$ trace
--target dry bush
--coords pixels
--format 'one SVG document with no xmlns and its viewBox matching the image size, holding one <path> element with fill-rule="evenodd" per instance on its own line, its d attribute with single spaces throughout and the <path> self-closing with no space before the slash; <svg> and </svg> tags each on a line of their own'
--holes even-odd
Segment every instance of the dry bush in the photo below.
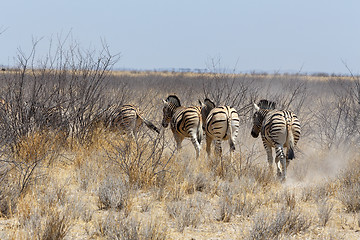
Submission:
<svg viewBox="0 0 360 240">
<path fill-rule="evenodd" d="M 255 211 L 261 204 L 262 203 L 258 200 L 254 199 L 254 197 L 249 194 L 245 191 L 242 191 L 235 196 L 233 200 L 233 204 L 235 208 L 234 210 L 234 214 L 238 214 L 247 218 L 253 215 Z"/>
<path fill-rule="evenodd" d="M 73 224 L 73 218 L 71 204 L 68 204 L 67 197 L 68 194 L 64 187 L 68 184 L 61 185 L 55 182 L 55 180 L 48 180 L 45 185 L 39 184 L 37 188 L 33 188 L 30 192 L 20 199 L 17 208 L 17 215 L 19 223 L 17 230 L 17 234 L 19 238 L 24 239 L 34 238 L 39 239 L 65 239 Z M 37 197 L 41 195 L 41 198 Z"/>
<path fill-rule="evenodd" d="M 10 163 L 13 167 L 13 173 L 17 176 L 18 180 L 17 180 L 20 189 L 20 193 L 26 190 L 27 187 L 39 178 L 43 176 L 43 172 L 45 167 L 49 166 L 58 153 L 54 139 L 49 138 L 49 136 L 45 133 L 40 132 L 36 132 L 28 136 L 20 138 L 20 141 L 16 145 L 16 150 L 14 158 Z"/>
<path fill-rule="evenodd" d="M 80 189 L 87 191 L 96 191 L 98 184 L 104 177 L 106 170 L 109 166 L 104 160 L 103 151 L 96 152 L 87 148 L 77 147 L 76 155 L 73 161 L 74 165 L 75 175 L 76 181 L 79 183 Z"/>
<path fill-rule="evenodd" d="M 230 181 L 232 177 L 233 179 L 232 162 L 233 160 L 234 162 L 234 158 L 231 156 L 222 156 L 220 157 L 212 156 L 207 159 L 207 161 L 208 167 L 212 175 L 217 176 L 224 179 L 229 179 Z"/>
<path fill-rule="evenodd" d="M 229 222 L 231 218 L 234 214 L 235 209 L 235 205 L 233 203 L 234 194 L 235 188 L 231 188 L 234 186 L 230 186 L 227 182 L 224 182 L 220 188 L 220 194 L 218 202 L 218 209 L 216 219 L 218 221 Z"/>
<path fill-rule="evenodd" d="M 83 144 L 91 143 L 94 120 L 102 111 L 102 106 L 107 105 L 107 101 L 104 92 L 109 72 L 120 56 L 111 54 L 107 45 L 103 42 L 103 47 L 99 52 L 92 49 L 83 49 L 75 43 L 69 42 L 68 38 L 59 40 L 55 50 L 50 42 L 49 53 L 41 59 L 37 59 L 36 51 L 40 41 L 34 41 L 31 51 L 28 55 L 20 50 L 17 58 L 18 66 L 11 73 L 2 75 L 0 96 L 2 100 L 0 111 L 0 117 L 3 121 L 0 125 L 0 130 L 6 134 L 1 138 L 9 144 L 16 143 L 22 137 L 40 130 L 61 133 L 64 143 L 70 135 L 70 142 L 75 138 Z"/>
<path fill-rule="evenodd" d="M 185 228 L 190 226 L 195 228 L 201 223 L 202 219 L 201 217 L 204 204 L 202 200 L 198 198 L 189 198 L 191 199 L 187 199 L 178 201 L 167 202 L 166 207 L 167 211 L 171 218 L 175 219 L 175 225 L 176 229 L 180 232 L 183 232 Z"/>
<path fill-rule="evenodd" d="M 328 222 L 330 219 L 332 210 L 334 205 L 330 203 L 329 205 L 328 200 L 329 199 L 325 198 L 320 200 L 317 203 L 317 209 L 320 226 L 325 227 Z"/>
<path fill-rule="evenodd" d="M 14 182 L 14 179 L 8 176 L 6 178 L 1 180 L 0 185 L 0 217 L 11 217 L 13 213 L 16 209 L 16 207 L 20 193 L 19 194 L 19 189 L 18 185 Z"/>
<path fill-rule="evenodd" d="M 155 139 L 149 138 L 144 134 L 143 134 L 134 139 L 123 137 L 118 141 L 110 143 L 111 149 L 107 151 L 108 159 L 118 167 L 121 172 L 126 175 L 130 184 L 134 184 L 140 187 L 146 187 L 151 186 L 157 183 L 157 176 L 161 173 L 165 171 L 173 155 L 167 156 L 164 151 L 165 147 L 165 142 L 164 137 L 159 137 Z"/>
<path fill-rule="evenodd" d="M 8 215 L 14 210 L 19 197 L 26 194 L 27 189 L 46 176 L 46 171 L 58 154 L 58 150 L 57 145 L 50 136 L 43 132 L 35 132 L 28 136 L 24 136 L 19 139 L 18 142 L 14 148 L 13 152 L 3 152 L 0 160 L 1 170 L 1 175 L 0 184 L 4 187 L 0 188 L 2 193 L 0 198 L 1 214 Z"/>
<path fill-rule="evenodd" d="M 241 123 L 245 123 L 249 118 L 251 113 L 252 107 L 252 103 L 255 102 L 258 95 L 258 85 L 254 84 L 254 79 L 248 78 L 245 76 L 240 77 L 235 74 L 213 73 L 205 76 L 202 81 L 203 87 L 203 96 L 201 96 L 201 99 L 208 98 L 212 100 L 215 104 L 215 106 L 225 106 L 223 105 L 234 107 L 238 112 Z"/>
<path fill-rule="evenodd" d="M 96 235 L 110 239 L 124 239 L 135 240 L 139 239 L 139 226 L 137 221 L 133 218 L 124 216 L 119 213 L 110 212 L 103 220 L 97 220 L 97 231 Z"/>
<path fill-rule="evenodd" d="M 297 199 L 296 201 L 295 193 L 293 192 L 291 192 L 287 190 L 285 190 L 283 194 L 283 197 L 282 197 L 286 207 L 290 209 L 290 210 L 294 210 L 297 204 Z"/>
<path fill-rule="evenodd" d="M 142 222 L 137 220 L 133 217 L 129 216 L 125 216 L 121 213 L 117 212 L 109 212 L 105 218 L 97 221 L 97 231 L 93 237 L 97 236 L 104 237 L 107 239 L 132 240 L 158 240 L 167 239 L 167 228 L 156 220 L 155 217 L 153 220 L 151 217 L 146 221 Z"/>
<path fill-rule="evenodd" d="M 216 221 L 229 222 L 234 215 L 240 215 L 246 217 L 250 217 L 255 211 L 262 203 L 260 199 L 257 199 L 256 192 L 254 196 L 254 189 L 252 189 L 244 179 L 235 179 L 232 181 L 226 181 L 217 183 L 217 188 L 216 193 L 218 196 L 217 204 L 214 207 L 216 208 L 215 217 Z"/>
<path fill-rule="evenodd" d="M 229 161 L 228 179 L 230 180 L 236 176 L 236 178 L 245 183 L 244 188 L 248 189 L 250 193 L 259 189 L 271 187 L 275 183 L 277 182 L 275 176 L 274 178 L 274 173 L 271 172 L 267 164 L 266 157 L 262 154 L 264 153 L 262 145 L 252 144 L 251 148 L 247 148 L 242 142 L 241 147 L 239 152 L 234 154 L 230 163 Z"/>
<path fill-rule="evenodd" d="M 318 99 L 317 108 L 313 110 L 313 120 L 314 124 L 313 128 L 320 128 L 324 131 L 319 132 L 315 139 L 320 143 L 322 147 L 330 148 L 335 147 L 340 143 L 359 145 L 359 139 L 360 128 L 359 124 L 360 114 L 359 102 L 360 97 L 359 86 L 359 77 L 352 76 L 352 79 L 345 79 L 331 80 L 326 83 L 330 88 L 329 92 L 323 92 L 323 96 Z"/>
<path fill-rule="evenodd" d="M 350 163 L 348 168 L 341 174 L 340 173 L 339 179 L 341 188 L 339 189 L 337 193 L 337 197 L 344 205 L 347 212 L 358 212 L 360 209 L 360 164 L 358 160 L 358 158 L 357 158 L 350 162 Z"/>
<path fill-rule="evenodd" d="M 311 221 L 305 217 L 299 212 L 288 208 L 283 208 L 274 216 L 264 213 L 262 213 L 256 216 L 250 233 L 249 239 L 278 239 L 282 237 L 286 238 L 290 236 L 304 232 L 310 227 Z"/>
<path fill-rule="evenodd" d="M 46 220 L 45 226 L 41 237 L 39 238 L 42 239 L 47 240 L 51 240 L 64 239 L 68 233 L 70 229 L 71 225 L 70 224 L 70 220 L 69 215 L 67 215 L 66 211 L 57 211 L 53 212 L 50 212 Z"/>
<path fill-rule="evenodd" d="M 130 193 L 129 184 L 124 181 L 121 176 L 110 175 L 105 178 L 99 185 L 98 189 L 97 194 L 99 198 L 99 208 L 104 209 L 113 208 L 111 209 L 121 210 L 125 208 L 129 205 L 130 197 Z"/>
<path fill-rule="evenodd" d="M 197 191 L 203 191 L 209 189 L 209 182 L 204 183 L 204 179 L 207 179 L 207 177 L 201 173 L 196 172 L 197 169 L 193 169 L 186 167 L 181 168 L 175 164 L 172 166 L 168 166 L 170 167 L 169 172 L 166 177 L 163 177 L 164 185 L 160 186 L 161 194 L 162 195 L 158 195 L 158 199 L 163 199 L 170 202 L 173 201 L 180 201 L 184 199 L 188 195 L 194 194 Z"/>
</svg>

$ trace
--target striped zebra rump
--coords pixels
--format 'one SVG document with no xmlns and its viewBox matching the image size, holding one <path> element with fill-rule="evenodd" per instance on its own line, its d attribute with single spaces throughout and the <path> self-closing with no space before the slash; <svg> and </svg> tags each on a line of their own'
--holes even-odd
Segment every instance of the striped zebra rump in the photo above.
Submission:
<svg viewBox="0 0 360 240">
<path fill-rule="evenodd" d="M 235 109 L 228 106 L 221 106 L 223 107 L 218 107 L 213 109 L 209 114 L 206 120 L 205 126 L 206 132 L 206 133 L 210 135 L 215 139 L 224 140 L 228 140 L 231 136 L 234 130 L 238 131 L 240 121 L 237 113 Z"/>
<path fill-rule="evenodd" d="M 280 144 L 284 147 L 288 148 L 288 154 L 287 159 L 291 159 L 295 158 L 293 150 L 298 141 L 300 137 L 301 131 L 300 124 L 297 116 L 290 111 L 286 110 L 274 110 L 269 112 L 265 118 L 262 130 L 262 134 L 266 142 L 273 147 Z"/>
<path fill-rule="evenodd" d="M 109 128 L 112 130 L 119 130 L 121 134 L 131 134 L 136 135 L 143 122 L 150 129 L 158 133 L 160 132 L 158 128 L 148 120 L 142 117 L 138 110 L 135 106 L 131 105 L 122 105 L 122 106 L 115 110 L 111 115 L 109 121 Z"/>
<path fill-rule="evenodd" d="M 193 134 L 194 131 L 196 133 L 197 141 L 201 144 L 203 130 L 202 132 L 202 122 L 200 110 L 200 107 L 181 107 L 177 109 L 176 110 L 171 120 L 171 128 L 172 130 L 177 132 L 183 136 L 187 138 L 190 138 Z"/>
<path fill-rule="evenodd" d="M 200 144 L 202 140 L 203 131 L 201 113 L 201 107 L 185 107 L 181 106 L 180 101 L 178 97 L 174 95 L 169 95 L 166 100 L 163 100 L 164 105 L 163 110 L 163 115 L 162 126 L 165 128 L 170 124 L 171 129 L 177 145 L 177 150 L 181 149 L 181 144 L 185 137 L 190 139 L 196 151 L 196 158 L 198 158 L 200 151 Z"/>
<path fill-rule="evenodd" d="M 211 143 L 214 139 L 216 141 L 215 148 L 217 154 L 221 155 L 221 141 L 229 140 L 230 150 L 233 151 L 235 150 L 235 143 L 237 135 L 239 130 L 239 126 L 240 120 L 237 112 L 233 107 L 227 106 L 216 107 L 209 99 L 205 99 L 203 106 L 202 113 L 203 118 L 205 118 L 204 128 L 206 133 L 207 143 L 207 151 L 209 156 Z"/>
<path fill-rule="evenodd" d="M 295 159 L 294 149 L 301 135 L 301 128 L 299 120 L 295 114 L 288 110 L 279 110 L 275 109 L 276 103 L 265 100 L 261 100 L 258 104 L 254 104 L 253 125 L 251 134 L 255 139 L 261 132 L 261 135 L 264 147 L 267 153 L 268 161 L 270 169 L 272 169 L 273 158 L 272 155 L 272 148 L 274 148 L 276 153 L 275 162 L 277 166 L 277 174 L 284 180 L 286 176 L 286 169 L 290 159 Z M 284 148 L 287 148 L 287 154 L 284 153 Z"/>
</svg>

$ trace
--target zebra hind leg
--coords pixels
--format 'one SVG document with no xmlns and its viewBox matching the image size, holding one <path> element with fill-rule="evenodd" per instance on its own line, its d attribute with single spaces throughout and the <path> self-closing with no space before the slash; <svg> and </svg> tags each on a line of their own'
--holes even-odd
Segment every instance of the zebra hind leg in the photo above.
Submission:
<svg viewBox="0 0 360 240">
<path fill-rule="evenodd" d="M 197 137 L 192 136 L 191 138 L 192 144 L 193 144 L 196 151 L 196 158 L 197 160 L 200 154 L 200 145 L 198 141 L 197 142 Z"/>
<path fill-rule="evenodd" d="M 269 169 L 270 173 L 273 173 L 273 161 L 274 161 L 273 159 L 272 150 L 271 146 L 267 145 L 263 145 L 265 146 L 265 149 L 267 153 L 267 157 Z"/>
<path fill-rule="evenodd" d="M 217 158 L 221 158 L 222 156 L 222 151 L 221 140 L 215 140 L 215 155 Z"/>
<path fill-rule="evenodd" d="M 209 158 L 211 155 L 211 150 L 212 138 L 210 136 L 206 135 L 206 151 Z"/>
<path fill-rule="evenodd" d="M 182 147 L 181 145 L 184 138 L 184 137 L 179 134 L 175 132 L 173 132 L 174 137 L 176 142 L 176 147 L 177 151 L 180 151 Z"/>
<path fill-rule="evenodd" d="M 283 147 L 281 145 L 277 145 L 275 149 L 276 149 L 276 159 L 278 171 L 278 176 L 280 177 L 281 181 L 284 181 L 286 177 L 286 168 L 287 166 L 286 161 L 287 161 L 285 156 L 284 154 Z M 281 166 L 281 171 L 280 169 Z"/>
<path fill-rule="evenodd" d="M 200 154 L 200 148 L 201 150 L 200 143 L 198 142 L 197 135 L 197 134 L 193 132 L 190 132 L 190 139 L 196 151 L 196 158 L 197 160 Z"/>
</svg>

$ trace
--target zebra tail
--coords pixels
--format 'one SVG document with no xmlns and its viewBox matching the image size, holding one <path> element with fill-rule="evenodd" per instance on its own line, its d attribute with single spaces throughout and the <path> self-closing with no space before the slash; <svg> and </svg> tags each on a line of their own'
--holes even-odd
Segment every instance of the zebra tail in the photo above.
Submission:
<svg viewBox="0 0 360 240">
<path fill-rule="evenodd" d="M 197 130 L 197 139 L 199 143 L 200 144 L 202 140 L 203 134 L 203 124 L 202 119 L 200 114 L 200 118 L 198 119 L 200 119 Z"/>
<path fill-rule="evenodd" d="M 294 139 L 292 129 L 290 124 L 288 122 L 287 127 L 287 138 L 288 152 L 287 159 L 290 159 L 291 160 L 295 158 L 294 149 Z"/>
<path fill-rule="evenodd" d="M 230 117 L 228 117 L 227 122 L 228 127 L 227 128 L 227 134 L 229 135 L 229 139 L 230 149 L 231 151 L 235 151 L 235 145 L 233 141 L 232 134 L 233 136 L 231 122 L 232 122 L 232 118 Z"/>
<path fill-rule="evenodd" d="M 147 127 L 152 130 L 158 133 L 159 135 L 160 131 L 152 122 L 148 121 L 150 120 L 143 119 L 144 122 Z"/>
</svg>

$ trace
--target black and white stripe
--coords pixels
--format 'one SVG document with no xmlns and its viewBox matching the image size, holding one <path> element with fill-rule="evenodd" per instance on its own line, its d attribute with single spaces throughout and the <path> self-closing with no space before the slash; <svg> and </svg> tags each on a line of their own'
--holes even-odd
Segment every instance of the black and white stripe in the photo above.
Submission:
<svg viewBox="0 0 360 240">
<path fill-rule="evenodd" d="M 221 157 L 222 153 L 221 141 L 229 141 L 230 148 L 231 152 L 235 150 L 235 146 L 236 138 L 238 134 L 240 121 L 237 111 L 233 108 L 229 106 L 225 106 L 215 107 L 215 105 L 210 99 L 205 99 L 204 103 L 201 110 L 202 116 L 204 123 L 204 128 L 206 135 L 206 150 L 209 156 L 212 141 L 215 141 L 215 154 Z"/>
<path fill-rule="evenodd" d="M 253 117 L 253 125 L 251 133 L 254 138 L 257 138 L 260 132 L 265 149 L 267 153 L 267 156 L 270 169 L 272 170 L 273 157 L 272 154 L 272 148 L 275 148 L 276 155 L 275 160 L 277 168 L 277 174 L 284 180 L 286 176 L 286 169 L 289 163 L 289 160 L 295 159 L 294 148 L 300 138 L 301 130 L 300 122 L 295 114 L 288 110 L 277 110 L 274 102 L 262 100 L 257 104 L 253 103 L 255 111 Z M 284 148 L 287 148 L 287 152 L 285 156 L 284 152 Z"/>
<path fill-rule="evenodd" d="M 194 147 L 196 151 L 196 158 L 198 158 L 200 151 L 200 145 L 202 138 L 203 133 L 202 126 L 202 122 L 200 110 L 200 107 L 185 107 L 181 106 L 180 101 L 178 97 L 174 95 L 169 95 L 166 100 L 163 100 L 164 104 L 163 111 L 163 116 L 162 125 L 165 129 L 169 124 L 173 133 L 177 146 L 177 150 L 181 149 L 181 144 L 184 138 L 190 138 Z"/>
<path fill-rule="evenodd" d="M 119 131 L 121 135 L 127 134 L 133 137 L 136 137 L 140 127 L 144 123 L 150 129 L 158 133 L 160 132 L 158 128 L 151 122 L 143 117 L 139 112 L 138 108 L 132 105 L 123 105 L 119 107 L 112 111 L 106 122 L 108 126 L 111 130 L 115 130 Z"/>
</svg>

